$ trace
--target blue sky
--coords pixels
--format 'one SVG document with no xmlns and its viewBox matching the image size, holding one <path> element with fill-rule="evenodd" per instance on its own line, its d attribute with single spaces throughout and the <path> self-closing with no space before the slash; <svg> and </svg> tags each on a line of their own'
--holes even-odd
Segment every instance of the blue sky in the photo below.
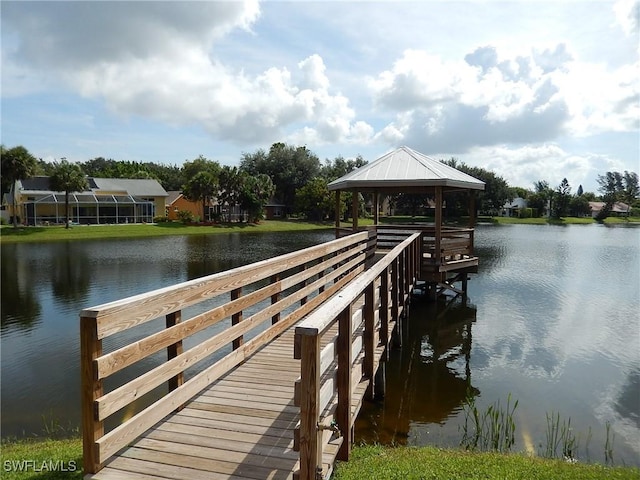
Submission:
<svg viewBox="0 0 640 480">
<path fill-rule="evenodd" d="M 588 191 L 597 191 L 596 176 L 610 170 L 640 172 L 640 71 L 639 0 L 542 2 L 538 1 L 309 2 L 115 1 L 45 2 L 1 1 L 2 53 L 2 143 L 7 147 L 23 145 L 40 159 L 82 161 L 97 157 L 176 164 L 202 156 L 235 166 L 243 154 L 281 141 L 310 148 L 321 160 L 360 155 L 370 161 L 403 144 L 439 159 L 454 157 L 471 165 L 493 170 L 514 186 L 531 188 L 534 181 L 546 180 L 554 187 L 566 176 L 575 191 L 580 183 Z"/>
</svg>

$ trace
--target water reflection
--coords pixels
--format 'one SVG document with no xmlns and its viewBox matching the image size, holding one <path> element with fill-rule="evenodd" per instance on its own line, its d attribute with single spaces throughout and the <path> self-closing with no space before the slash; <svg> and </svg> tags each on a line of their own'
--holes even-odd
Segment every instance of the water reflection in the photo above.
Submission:
<svg viewBox="0 0 640 480">
<path fill-rule="evenodd" d="M 25 259 L 18 256 L 18 245 L 2 246 L 3 255 L 0 265 L 0 282 L 1 287 L 0 304 L 0 328 L 4 336 L 12 328 L 28 331 L 36 328 L 40 320 L 41 306 L 33 286 L 33 281 L 30 277 L 31 270 L 25 263 Z"/>
<path fill-rule="evenodd" d="M 356 424 L 356 441 L 405 444 L 412 428 L 421 423 L 440 424 L 458 412 L 467 397 L 480 395 L 479 389 L 472 384 L 471 367 L 472 327 L 476 317 L 476 308 L 457 298 L 444 297 L 435 302 L 421 300 L 412 302 L 409 319 L 404 325 L 402 349 L 392 350 L 386 367 L 387 393 L 379 402 L 366 404 Z"/>
<path fill-rule="evenodd" d="M 50 272 L 51 276 L 50 280 L 54 296 L 62 305 L 72 302 L 82 302 L 86 299 L 92 280 L 92 276 L 96 272 L 90 268 L 88 258 L 83 245 L 77 242 L 65 242 L 52 245 L 52 267 Z"/>
</svg>

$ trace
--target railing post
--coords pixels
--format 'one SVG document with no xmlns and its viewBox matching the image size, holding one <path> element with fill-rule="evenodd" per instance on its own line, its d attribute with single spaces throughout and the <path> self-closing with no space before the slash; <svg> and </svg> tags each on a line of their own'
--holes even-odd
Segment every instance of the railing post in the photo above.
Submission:
<svg viewBox="0 0 640 480">
<path fill-rule="evenodd" d="M 232 326 L 237 324 L 241 322 L 243 317 L 242 310 L 232 315 Z M 233 350 L 237 349 L 244 343 L 244 339 L 242 335 L 233 340 L 232 345 Z M 242 287 L 231 290 L 231 301 L 238 299 L 242 294 Z"/>
<path fill-rule="evenodd" d="M 276 303 L 280 300 L 280 292 L 279 292 L 272 295 L 271 296 L 271 305 L 275 304 Z M 280 315 L 280 311 L 272 316 L 272 325 L 278 323 L 276 322 L 280 321 L 281 316 Z M 270 283 L 273 284 L 279 282 L 280 278 L 279 274 L 275 274 L 270 277 Z"/>
<path fill-rule="evenodd" d="M 96 400 L 103 395 L 103 381 L 97 378 L 97 372 L 95 360 L 102 355 L 102 341 L 98 339 L 96 318 L 80 317 L 80 328 L 81 380 L 82 396 L 81 400 L 83 443 L 83 462 L 85 474 L 96 473 L 101 469 L 96 441 L 104 435 L 104 422 L 97 420 Z"/>
<path fill-rule="evenodd" d="M 167 361 L 171 360 L 179 355 L 183 353 L 183 343 L 181 339 L 175 343 L 167 347 Z M 184 383 L 184 373 L 180 372 L 175 376 L 168 380 L 168 388 L 170 392 L 176 389 Z M 178 324 L 181 322 L 181 311 L 177 311 L 166 315 L 166 327 L 169 328 Z"/>
<path fill-rule="evenodd" d="M 380 341 L 385 347 L 383 356 L 385 360 L 388 359 L 389 331 L 389 275 L 389 269 L 385 268 L 381 273 L 380 298 Z"/>
<path fill-rule="evenodd" d="M 351 389 L 352 365 L 352 303 L 346 309 L 341 312 L 338 318 L 338 327 L 339 331 L 337 343 L 338 355 L 337 387 L 338 401 L 336 409 L 336 419 L 338 427 L 342 434 L 343 440 L 337 455 L 337 459 L 345 461 L 349 460 L 352 440 L 351 435 L 351 428 L 352 422 L 351 407 L 352 387 Z"/>
<path fill-rule="evenodd" d="M 375 314 L 375 297 L 374 293 L 375 283 L 375 279 L 365 288 L 364 319 L 364 327 L 363 338 L 364 348 L 363 371 L 363 376 L 370 381 L 365 394 L 366 398 L 372 400 L 374 396 L 375 389 L 374 385 L 375 381 L 374 360 L 375 346 L 374 342 Z"/>
<path fill-rule="evenodd" d="M 403 307 L 407 306 L 405 305 L 406 283 L 407 285 L 406 276 L 406 262 L 406 250 L 403 250 L 398 258 L 398 271 L 399 277 L 398 281 L 399 299 Z"/>
<path fill-rule="evenodd" d="M 300 301 L 300 305 L 302 306 L 306 304 L 308 299 L 305 295 Z M 308 281 L 306 280 L 304 280 L 301 284 L 301 288 L 303 288 L 307 285 Z M 301 272 L 304 272 L 307 268 L 307 264 L 305 263 L 301 268 Z"/>
<path fill-rule="evenodd" d="M 322 431 L 318 428 L 320 397 L 320 337 L 317 332 L 313 334 L 295 335 L 299 338 L 301 359 L 300 366 L 301 370 L 300 413 L 300 480 L 315 480 L 318 469 L 322 470 Z"/>
<path fill-rule="evenodd" d="M 397 256 L 392 262 L 391 267 L 391 316 L 395 323 L 396 334 L 392 338 L 394 347 L 401 347 L 402 343 L 401 332 L 402 332 L 401 321 L 399 313 L 399 299 L 400 295 L 399 280 L 398 276 L 399 272 Z"/>
</svg>

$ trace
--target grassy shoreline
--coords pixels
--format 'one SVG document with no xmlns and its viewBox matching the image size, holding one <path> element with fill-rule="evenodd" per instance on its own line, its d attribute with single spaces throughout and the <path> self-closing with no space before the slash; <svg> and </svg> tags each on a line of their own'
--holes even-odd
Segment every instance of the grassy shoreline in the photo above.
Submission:
<svg viewBox="0 0 640 480">
<path fill-rule="evenodd" d="M 335 480 L 386 479 L 419 479 L 428 478 L 436 480 L 475 479 L 517 479 L 574 480 L 637 479 L 640 475 L 640 469 L 636 467 L 610 467 L 599 464 L 574 464 L 563 461 L 532 457 L 523 454 L 473 453 L 462 450 L 427 447 L 387 447 L 378 445 L 354 446 L 350 462 L 339 462 L 333 477 Z M 82 442 L 80 438 L 57 440 L 21 440 L 13 442 L 4 442 L 0 451 L 0 461 L 3 479 L 14 480 L 36 479 L 43 480 L 73 480 L 82 478 Z"/>
<path fill-rule="evenodd" d="M 223 224 L 203 226 L 177 223 L 105 225 L 76 225 L 68 229 L 61 226 L 48 226 L 20 227 L 15 229 L 11 226 L 3 226 L 0 230 L 0 244 L 63 241 L 160 237 L 174 235 L 203 235 L 229 233 L 290 232 L 299 231 L 325 230 L 334 228 L 333 222 L 310 222 L 298 220 L 269 220 L 254 224 Z M 480 217 L 478 223 L 507 224 L 560 225 L 577 224 L 593 224 L 598 222 L 590 218 L 580 218 L 568 217 L 557 220 L 542 218 L 533 218 L 525 219 L 506 217 Z M 382 223 L 394 224 L 403 223 L 428 222 L 433 219 L 422 217 L 392 217 L 380 219 Z M 640 217 L 623 218 L 609 217 L 604 224 L 640 224 Z M 372 225 L 372 219 L 359 219 L 359 225 Z M 352 223 L 345 223 L 341 226 L 349 227 Z M 463 218 L 461 225 L 466 224 Z"/>
</svg>

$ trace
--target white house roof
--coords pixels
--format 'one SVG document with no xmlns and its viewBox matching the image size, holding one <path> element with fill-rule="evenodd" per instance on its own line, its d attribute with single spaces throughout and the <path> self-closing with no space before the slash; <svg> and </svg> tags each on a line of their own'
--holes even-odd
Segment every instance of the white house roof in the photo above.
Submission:
<svg viewBox="0 0 640 480">
<path fill-rule="evenodd" d="M 87 177 L 89 189 L 85 192 L 78 192 L 76 193 L 89 194 L 118 193 L 129 195 L 136 197 L 167 197 L 167 193 L 157 180 L 151 179 L 119 179 Z M 17 181 L 17 189 L 23 194 L 48 195 L 62 192 L 51 191 L 50 181 L 50 177 L 39 176 Z"/>
<path fill-rule="evenodd" d="M 408 147 L 404 146 L 386 154 L 370 163 L 339 178 L 328 184 L 329 190 L 338 190 L 375 188 L 396 189 L 404 187 L 432 187 L 439 186 L 468 189 L 483 190 L 485 186 L 484 182 Z"/>
</svg>

